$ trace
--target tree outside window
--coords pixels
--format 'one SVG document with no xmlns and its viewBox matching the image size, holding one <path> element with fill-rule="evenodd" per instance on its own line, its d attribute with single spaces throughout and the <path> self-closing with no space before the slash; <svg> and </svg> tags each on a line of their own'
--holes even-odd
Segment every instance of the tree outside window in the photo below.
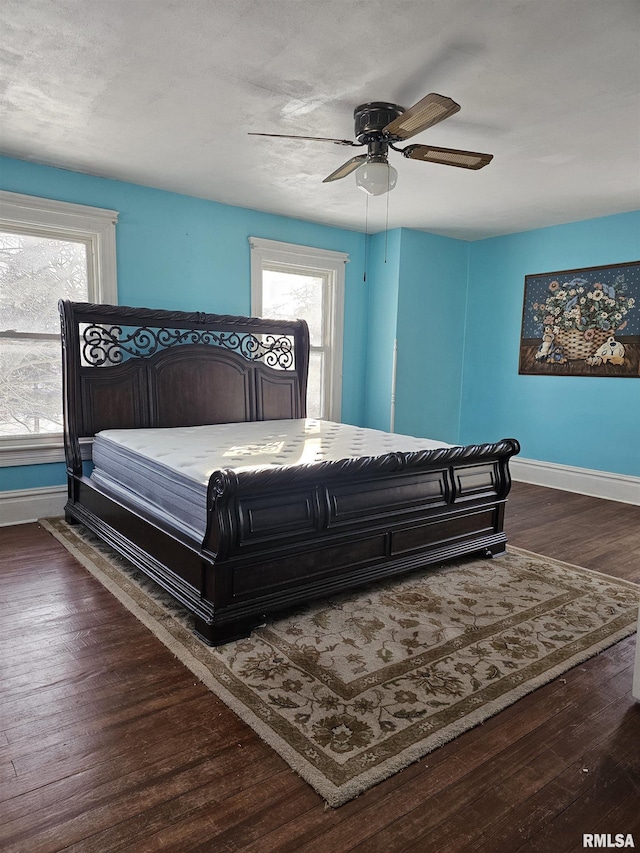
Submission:
<svg viewBox="0 0 640 853">
<path fill-rule="evenodd" d="M 60 323 L 57 305 L 59 299 L 117 304 L 115 240 L 116 211 L 8 192 L 0 190 L 0 466 L 62 461 L 62 385 Z"/>
<path fill-rule="evenodd" d="M 23 435 L 62 432 L 61 362 L 59 320 L 56 302 L 61 298 L 82 301 L 88 301 L 87 243 L 0 231 L 0 435 Z"/>
</svg>

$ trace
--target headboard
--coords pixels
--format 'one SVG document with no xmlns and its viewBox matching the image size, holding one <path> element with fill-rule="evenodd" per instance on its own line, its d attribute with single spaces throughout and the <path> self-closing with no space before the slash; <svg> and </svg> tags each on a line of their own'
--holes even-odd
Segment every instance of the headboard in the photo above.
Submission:
<svg viewBox="0 0 640 853">
<path fill-rule="evenodd" d="M 305 417 L 310 335 L 305 321 L 287 321 L 82 303 L 59 301 L 62 328 L 65 447 L 68 473 L 81 475 L 80 438 L 91 437 L 102 429 L 121 428 L 165 427 Z"/>
</svg>

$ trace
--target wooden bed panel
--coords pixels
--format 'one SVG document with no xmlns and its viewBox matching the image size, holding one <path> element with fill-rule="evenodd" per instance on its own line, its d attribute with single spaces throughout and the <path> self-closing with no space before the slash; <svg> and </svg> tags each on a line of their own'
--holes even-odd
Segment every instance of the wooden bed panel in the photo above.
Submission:
<svg viewBox="0 0 640 853">
<path fill-rule="evenodd" d="M 471 540 L 475 537 L 479 538 L 493 535 L 497 529 L 497 512 L 495 507 L 485 507 L 467 513 L 463 515 L 457 514 L 448 518 L 440 518 L 432 519 L 391 534 L 391 554 L 395 556 L 415 551 L 465 540 Z"/>
<path fill-rule="evenodd" d="M 322 578 L 340 576 L 344 581 L 344 570 L 346 566 L 352 570 L 361 566 L 384 563 L 388 550 L 387 534 L 381 533 L 359 538 L 350 537 L 346 540 L 310 550 L 275 556 L 270 559 L 265 555 L 260 560 L 232 568 L 232 594 L 229 604 L 259 596 L 268 597 L 272 599 L 263 603 L 269 610 L 277 609 L 279 595 L 284 587 L 287 594 L 285 599 L 309 600 L 309 587 Z"/>
<path fill-rule="evenodd" d="M 169 350 L 154 358 L 154 370 L 149 372 L 149 385 L 152 422 L 160 427 L 194 426 L 210 424 L 249 421 L 255 419 L 255 404 L 253 374 L 253 367 L 232 352 L 219 351 L 215 361 L 210 358 L 210 347 Z"/>
<path fill-rule="evenodd" d="M 478 464 L 454 469 L 454 486 L 458 500 L 470 499 L 482 495 L 497 495 L 500 490 L 501 471 L 499 467 L 493 462 L 483 462 Z"/>
<path fill-rule="evenodd" d="M 255 372 L 257 411 L 255 420 L 273 420 L 297 418 L 304 417 L 300 403 L 301 397 L 298 377 L 294 376 L 284 377 L 266 373 L 257 366 Z"/>
<path fill-rule="evenodd" d="M 260 495 L 239 500 L 237 505 L 238 521 L 238 535 L 237 544 L 240 549 L 250 544 L 262 544 L 274 539 L 279 539 L 284 535 L 293 534 L 305 536 L 321 528 L 317 489 L 307 488 L 293 492 L 287 491 L 280 494 L 277 503 L 272 497 Z"/>
<path fill-rule="evenodd" d="M 347 483 L 330 486 L 327 493 L 330 509 L 328 526 L 335 528 L 351 523 L 354 518 L 363 519 L 389 515 L 390 510 L 402 514 L 427 507 L 445 506 L 451 491 L 446 469 L 417 473 L 412 475 L 362 483 Z"/>
<path fill-rule="evenodd" d="M 147 373 L 135 362 L 117 367 L 108 367 L 98 370 L 84 369 L 80 376 L 81 417 L 78 427 L 79 434 L 83 436 L 92 436 L 102 430 L 116 428 L 123 429 L 138 428 L 150 425 Z"/>
</svg>

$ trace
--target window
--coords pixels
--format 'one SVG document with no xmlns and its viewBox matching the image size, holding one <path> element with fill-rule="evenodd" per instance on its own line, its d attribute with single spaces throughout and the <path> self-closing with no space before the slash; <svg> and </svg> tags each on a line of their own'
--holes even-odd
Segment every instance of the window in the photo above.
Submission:
<svg viewBox="0 0 640 853">
<path fill-rule="evenodd" d="M 251 237 L 252 313 L 256 316 L 277 319 L 303 319 L 308 322 L 310 334 L 310 357 L 307 408 L 308 416 L 340 421 L 342 381 L 342 350 L 344 295 L 344 267 L 349 258 L 346 254 Z"/>
<path fill-rule="evenodd" d="M 62 400 L 60 326 L 57 305 L 58 299 L 117 303 L 115 264 L 115 232 L 116 212 L 0 191 L 0 466 L 57 461 L 62 459 Z"/>
</svg>

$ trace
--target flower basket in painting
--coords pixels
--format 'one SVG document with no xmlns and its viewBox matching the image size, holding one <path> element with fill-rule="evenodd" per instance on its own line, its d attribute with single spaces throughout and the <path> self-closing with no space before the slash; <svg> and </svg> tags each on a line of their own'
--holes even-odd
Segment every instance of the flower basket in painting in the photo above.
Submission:
<svg viewBox="0 0 640 853">
<path fill-rule="evenodd" d="M 598 348 L 607 340 L 611 333 L 608 331 L 597 329 L 582 331 L 578 329 L 559 329 L 555 334 L 555 338 L 568 360 L 574 360 L 585 359 L 593 355 Z"/>
<path fill-rule="evenodd" d="M 602 343 L 626 325 L 625 317 L 636 302 L 628 294 L 624 275 L 619 275 L 611 285 L 598 281 L 590 285 L 586 279 L 578 276 L 563 284 L 556 280 L 550 282 L 545 302 L 534 306 L 535 312 L 534 319 L 545 328 L 549 328 L 559 346 L 563 347 L 565 357 L 570 360 L 590 357 Z"/>
</svg>

